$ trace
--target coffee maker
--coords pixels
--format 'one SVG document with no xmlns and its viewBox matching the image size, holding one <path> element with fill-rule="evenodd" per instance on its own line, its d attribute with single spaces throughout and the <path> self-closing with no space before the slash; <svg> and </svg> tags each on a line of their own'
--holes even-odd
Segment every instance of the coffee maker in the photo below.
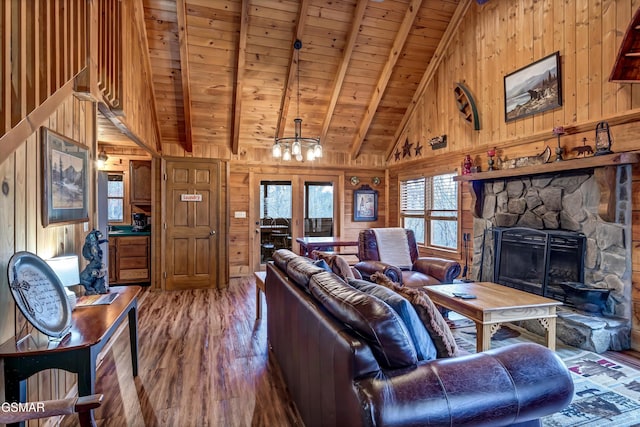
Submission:
<svg viewBox="0 0 640 427">
<path fill-rule="evenodd" d="M 133 223 L 132 227 L 132 231 L 146 231 L 147 227 L 147 215 L 144 213 L 133 213 L 132 215 Z"/>
</svg>

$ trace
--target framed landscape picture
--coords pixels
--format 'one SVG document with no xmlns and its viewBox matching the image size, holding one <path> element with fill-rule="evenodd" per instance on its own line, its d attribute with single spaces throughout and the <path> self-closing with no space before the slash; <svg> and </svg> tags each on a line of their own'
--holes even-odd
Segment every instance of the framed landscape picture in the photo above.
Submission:
<svg viewBox="0 0 640 427">
<path fill-rule="evenodd" d="M 378 192 L 367 185 L 363 185 L 358 189 L 354 190 L 354 200 L 353 204 L 354 216 L 354 221 L 377 221 L 378 205 Z"/>
<path fill-rule="evenodd" d="M 560 62 L 560 52 L 556 52 L 525 67 L 504 76 L 505 106 L 505 121 L 507 122 L 548 110 L 553 109 L 562 105 Z"/>
<path fill-rule="evenodd" d="M 42 128 L 42 153 L 43 189 L 42 218 L 43 226 L 65 223 L 84 222 L 89 220 L 88 207 L 89 196 L 88 191 L 88 173 L 89 159 L 88 150 L 78 143 L 47 128 Z"/>
</svg>

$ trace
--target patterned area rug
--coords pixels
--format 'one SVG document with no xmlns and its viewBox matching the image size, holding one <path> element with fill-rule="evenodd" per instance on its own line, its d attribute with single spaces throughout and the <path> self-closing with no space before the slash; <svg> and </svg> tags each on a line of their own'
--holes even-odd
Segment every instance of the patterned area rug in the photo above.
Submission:
<svg viewBox="0 0 640 427">
<path fill-rule="evenodd" d="M 575 387 L 575 393 L 571 405 L 564 410 L 542 419 L 544 427 L 588 426 L 593 427 L 621 427 L 640 426 L 640 371 L 595 353 L 567 346 L 558 341 L 557 353 L 572 373 Z M 495 348 L 519 342 L 529 341 L 543 344 L 543 338 L 521 328 L 509 325 L 499 329 L 492 339 L 491 346 Z M 476 340 L 475 327 L 452 329 L 459 347 L 474 354 Z"/>
</svg>

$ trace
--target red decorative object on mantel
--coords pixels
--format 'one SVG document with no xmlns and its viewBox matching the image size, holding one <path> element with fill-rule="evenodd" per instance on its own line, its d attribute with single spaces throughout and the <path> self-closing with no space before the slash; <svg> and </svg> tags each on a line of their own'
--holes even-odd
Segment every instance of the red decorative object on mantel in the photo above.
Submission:
<svg viewBox="0 0 640 427">
<path fill-rule="evenodd" d="M 465 157 L 463 165 L 463 170 L 462 172 L 464 175 L 469 174 L 471 173 L 471 169 L 473 165 L 472 159 L 471 158 L 469 154 L 468 153 Z"/>
<path fill-rule="evenodd" d="M 488 159 L 488 170 L 490 171 L 494 170 L 494 158 L 496 154 L 496 147 L 492 148 L 487 151 Z"/>
</svg>

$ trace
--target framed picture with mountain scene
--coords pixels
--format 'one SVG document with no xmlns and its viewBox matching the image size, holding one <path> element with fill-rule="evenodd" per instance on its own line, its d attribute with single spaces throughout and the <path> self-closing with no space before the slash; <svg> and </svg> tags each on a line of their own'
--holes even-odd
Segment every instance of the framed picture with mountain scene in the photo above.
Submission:
<svg viewBox="0 0 640 427">
<path fill-rule="evenodd" d="M 42 127 L 41 131 L 42 145 L 42 168 L 43 184 L 42 221 L 44 227 L 55 224 L 59 224 L 79 222 L 89 221 L 88 207 L 89 195 L 88 173 L 89 163 L 88 149 L 77 142 L 72 140 L 49 129 Z"/>
<path fill-rule="evenodd" d="M 562 106 L 560 62 L 559 52 L 555 52 L 525 67 L 508 74 L 504 78 L 505 106 L 505 121 L 508 122 Z"/>
</svg>

